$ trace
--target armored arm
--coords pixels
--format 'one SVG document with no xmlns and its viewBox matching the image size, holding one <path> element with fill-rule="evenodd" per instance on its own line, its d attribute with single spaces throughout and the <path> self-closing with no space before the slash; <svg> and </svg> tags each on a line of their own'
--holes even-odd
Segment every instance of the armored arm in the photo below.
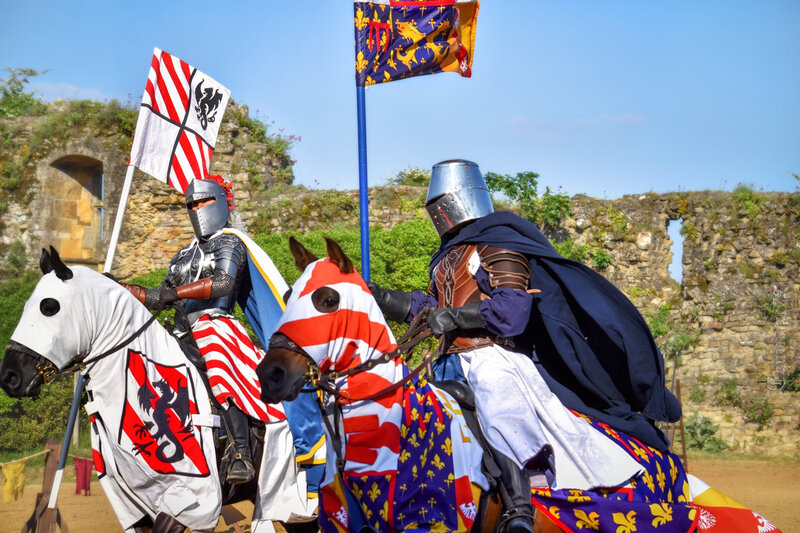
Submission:
<svg viewBox="0 0 800 533">
<path fill-rule="evenodd" d="M 480 303 L 482 316 L 490 332 L 503 337 L 511 337 L 521 334 L 527 327 L 533 302 L 533 295 L 527 291 L 530 283 L 530 264 L 528 258 L 522 253 L 492 246 L 484 245 L 478 247 L 482 270 L 487 278 L 482 281 L 484 285 L 488 284 L 490 298 L 485 299 Z M 479 286 L 481 283 L 481 270 L 479 270 Z"/>
<path fill-rule="evenodd" d="M 429 313 L 428 322 L 435 334 L 461 329 L 485 328 L 494 334 L 503 337 L 512 337 L 520 334 L 525 330 L 529 321 L 532 302 L 532 295 L 527 292 L 530 276 L 529 260 L 522 254 L 514 251 L 481 244 L 477 249 L 482 264 L 475 274 L 476 280 L 484 295 L 489 295 L 478 302 L 452 308 L 438 308 Z"/>
<path fill-rule="evenodd" d="M 412 306 L 412 294 L 400 291 L 384 289 L 375 283 L 371 282 L 367 282 L 368 287 L 372 293 L 381 310 L 386 317 L 397 322 L 404 322 L 408 316 Z"/>
</svg>

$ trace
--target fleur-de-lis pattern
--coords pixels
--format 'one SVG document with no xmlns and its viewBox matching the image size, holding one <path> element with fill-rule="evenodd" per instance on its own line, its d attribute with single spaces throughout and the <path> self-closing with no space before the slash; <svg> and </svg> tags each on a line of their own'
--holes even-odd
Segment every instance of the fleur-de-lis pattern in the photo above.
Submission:
<svg viewBox="0 0 800 533">
<path fill-rule="evenodd" d="M 479 2 L 443 2 L 441 6 L 432 6 L 426 3 L 418 7 L 407 5 L 402 6 L 356 1 L 354 5 L 354 23 L 356 42 L 356 84 L 366 86 L 419 75 L 450 71 L 470 78 Z"/>
<path fill-rule="evenodd" d="M 598 531 L 606 533 L 622 533 L 685 532 L 692 531 L 697 513 L 688 500 L 688 481 L 681 462 L 674 454 L 659 452 L 623 433 L 584 415 L 578 415 L 589 421 L 593 426 L 626 451 L 645 469 L 625 487 L 590 491 L 565 490 L 532 490 L 534 505 L 568 531 Z"/>
<path fill-rule="evenodd" d="M 469 481 L 456 476 L 453 461 L 453 446 L 451 438 L 452 412 L 441 405 L 431 387 L 424 379 L 418 378 L 415 383 L 406 386 L 403 396 L 403 422 L 399 432 L 400 446 L 398 457 L 398 471 L 390 474 L 384 472 L 368 475 L 348 476 L 345 471 L 346 485 L 358 500 L 370 527 L 377 531 L 467 531 L 474 517 L 464 511 L 477 508 Z M 320 515 L 320 526 L 323 531 L 342 531 L 326 512 L 326 508 L 339 509 L 340 503 L 327 503 L 327 488 L 323 488 L 323 504 Z M 456 429 L 455 433 L 460 440 L 460 430 Z"/>
</svg>

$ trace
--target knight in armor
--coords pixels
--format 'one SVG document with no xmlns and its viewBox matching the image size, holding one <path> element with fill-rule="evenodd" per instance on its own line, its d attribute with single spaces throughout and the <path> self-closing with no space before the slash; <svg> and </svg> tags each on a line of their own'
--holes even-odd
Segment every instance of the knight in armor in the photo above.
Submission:
<svg viewBox="0 0 800 533">
<path fill-rule="evenodd" d="M 204 325 L 224 318 L 228 328 L 247 337 L 246 329 L 232 316 L 238 292 L 247 269 L 246 246 L 238 236 L 222 231 L 231 222 L 233 206 L 231 186 L 219 176 L 211 176 L 207 179 L 193 180 L 185 190 L 186 205 L 196 238 L 179 250 L 170 263 L 167 275 L 158 289 L 148 289 L 132 285 L 125 286 L 150 309 L 161 309 L 175 302 L 175 334 L 185 342 L 192 344 L 200 323 Z M 253 479 L 255 475 L 250 449 L 248 416 L 236 402 L 237 396 L 216 389 L 212 382 L 212 391 L 222 407 L 221 412 L 234 453 L 232 463 L 225 480 L 231 484 L 245 483 Z M 205 371 L 205 362 L 202 358 L 191 361 Z M 217 346 L 230 348 L 231 344 L 221 339 Z M 237 353 L 224 354 L 229 359 L 237 358 Z M 203 327 L 204 335 L 208 335 L 209 327 Z"/>
<path fill-rule="evenodd" d="M 406 293 L 368 284 L 386 317 L 399 322 L 409 321 L 425 308 L 431 308 L 427 323 L 440 339 L 440 354 L 434 364 L 434 379 L 465 381 L 474 392 L 477 415 L 501 472 L 501 479 L 513 502 L 505 531 L 532 531 L 531 487 L 587 488 L 620 486 L 638 471 L 638 467 L 617 447 L 571 410 L 590 415 L 663 451 L 669 443 L 653 422 L 657 420 L 677 420 L 681 411 L 674 397 L 664 388 L 663 361 L 638 310 L 611 284 L 586 266 L 559 256 L 534 224 L 509 212 L 494 212 L 490 194 L 477 164 L 463 160 L 449 160 L 434 165 L 425 206 L 442 243 L 431 261 L 429 290 Z"/>
</svg>

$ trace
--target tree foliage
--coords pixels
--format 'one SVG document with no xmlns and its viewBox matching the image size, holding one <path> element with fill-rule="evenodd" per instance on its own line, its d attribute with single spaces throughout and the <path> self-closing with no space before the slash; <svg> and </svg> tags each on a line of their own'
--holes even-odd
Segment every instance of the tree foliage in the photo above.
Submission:
<svg viewBox="0 0 800 533">
<path fill-rule="evenodd" d="M 516 205 L 521 216 L 527 218 L 539 226 L 544 232 L 551 232 L 557 228 L 563 219 L 571 215 L 570 200 L 566 193 L 552 191 L 548 185 L 541 196 L 538 191 L 538 184 L 539 174 L 531 171 L 520 172 L 515 175 L 487 172 L 484 176 L 490 191 L 495 195 L 502 196 Z"/>
<path fill-rule="evenodd" d="M 431 174 L 429 170 L 418 167 L 409 167 L 408 169 L 400 171 L 397 175 L 387 180 L 387 184 L 396 186 L 399 185 L 425 187 L 429 186 Z"/>
<path fill-rule="evenodd" d="M 45 104 L 32 93 L 25 90 L 30 78 L 40 75 L 46 72 L 27 68 L 5 68 L 9 74 L 0 85 L 0 118 L 10 118 L 27 115 L 41 115 L 46 109 Z"/>
</svg>

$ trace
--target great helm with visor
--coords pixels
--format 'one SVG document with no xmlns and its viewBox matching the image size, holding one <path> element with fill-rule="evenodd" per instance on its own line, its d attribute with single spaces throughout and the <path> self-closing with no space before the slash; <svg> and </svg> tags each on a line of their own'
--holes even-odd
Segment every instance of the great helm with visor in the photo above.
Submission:
<svg viewBox="0 0 800 533">
<path fill-rule="evenodd" d="M 489 190 L 477 164 L 466 160 L 457 159 L 440 162 L 433 166 L 431 173 L 431 178 L 426 201 L 426 208 L 438 235 L 441 236 L 466 222 L 480 218 L 494 211 Z"/>
<path fill-rule="evenodd" d="M 222 185 L 211 179 L 195 180 L 188 185 L 185 191 L 185 197 L 186 205 L 189 211 L 189 216 L 196 236 L 201 239 L 206 239 L 226 226 L 229 214 L 229 210 L 226 192 Z M 211 199 L 216 200 L 212 203 L 201 207 L 195 210 L 192 209 L 192 203 Z"/>
</svg>

